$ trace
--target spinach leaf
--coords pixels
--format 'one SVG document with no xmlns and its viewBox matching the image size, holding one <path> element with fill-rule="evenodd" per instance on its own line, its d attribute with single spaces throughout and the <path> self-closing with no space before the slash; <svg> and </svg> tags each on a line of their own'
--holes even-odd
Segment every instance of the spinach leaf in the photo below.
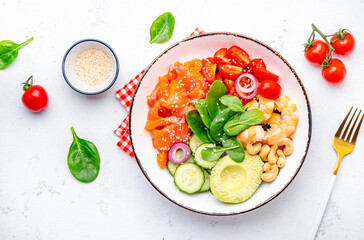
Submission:
<svg viewBox="0 0 364 240">
<path fill-rule="evenodd" d="M 225 151 L 233 151 L 233 149 L 235 149 L 239 147 L 239 146 L 224 147 L 220 146 L 217 146 L 213 147 L 208 147 L 202 150 L 201 153 L 203 160 L 211 162 L 216 161 L 218 160 Z"/>
<path fill-rule="evenodd" d="M 9 40 L 6 40 L 0 41 L 0 70 L 2 70 L 9 66 L 16 58 L 18 55 L 19 49 L 30 42 L 34 39 L 32 36 L 31 38 L 24 42 L 20 44 L 15 43 Z"/>
<path fill-rule="evenodd" d="M 208 130 L 204 124 L 198 112 L 199 111 L 194 110 L 187 112 L 187 117 L 186 117 L 188 125 L 196 136 L 202 141 L 208 143 L 212 142 L 209 138 L 208 134 Z"/>
<path fill-rule="evenodd" d="M 210 116 L 209 115 L 207 105 L 207 101 L 204 99 L 199 99 L 195 104 L 195 106 L 200 115 L 201 118 L 204 124 L 207 128 L 210 128 L 211 122 L 212 120 Z"/>
<path fill-rule="evenodd" d="M 162 43 L 168 41 L 171 37 L 173 33 L 175 22 L 174 16 L 170 12 L 166 12 L 155 19 L 152 24 L 150 28 L 150 43 Z"/>
<path fill-rule="evenodd" d="M 216 143 L 216 142 L 212 137 L 209 129 L 207 129 L 207 134 L 208 138 L 212 143 Z"/>
<path fill-rule="evenodd" d="M 71 173 L 78 180 L 86 183 L 94 181 L 97 177 L 100 169 L 100 157 L 96 146 L 91 142 L 80 138 L 79 139 L 74 130 L 72 126 L 71 129 L 73 137 L 73 141 L 70 147 L 67 159 L 67 163 Z"/>
<path fill-rule="evenodd" d="M 246 112 L 242 112 L 238 113 L 224 125 L 223 129 L 225 133 L 229 136 L 236 136 L 240 133 L 252 126 L 260 123 L 265 119 L 258 109 L 251 109 Z"/>
<path fill-rule="evenodd" d="M 225 124 L 229 121 L 229 119 L 233 117 L 233 116 L 237 113 L 228 108 L 227 108 L 218 113 L 217 115 L 212 122 L 210 126 L 210 132 L 213 139 L 214 139 L 218 142 L 220 142 L 228 138 L 228 137 L 224 131 L 223 129 Z"/>
<path fill-rule="evenodd" d="M 219 112 L 219 105 L 221 105 L 220 101 L 219 103 L 219 98 L 227 94 L 227 89 L 225 85 L 220 81 L 214 81 L 210 87 L 206 97 L 208 111 L 210 115 L 211 119 L 214 119 L 217 115 Z"/>
<path fill-rule="evenodd" d="M 240 163 L 241 162 L 245 159 L 245 152 L 243 147 L 241 143 L 237 138 L 233 137 L 223 141 L 223 146 L 226 148 L 231 148 L 228 150 L 226 150 L 227 155 L 233 160 L 236 162 Z"/>
<path fill-rule="evenodd" d="M 225 95 L 221 97 L 219 99 L 222 104 L 226 106 L 232 110 L 236 112 L 245 112 L 246 110 L 246 109 L 242 104 L 241 100 L 238 97 L 229 95 Z"/>
</svg>

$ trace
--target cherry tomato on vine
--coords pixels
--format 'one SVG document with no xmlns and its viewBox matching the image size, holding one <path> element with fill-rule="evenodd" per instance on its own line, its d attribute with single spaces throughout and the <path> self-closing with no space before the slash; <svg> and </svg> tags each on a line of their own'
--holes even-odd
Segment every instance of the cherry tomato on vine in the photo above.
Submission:
<svg viewBox="0 0 364 240">
<path fill-rule="evenodd" d="M 332 59 L 329 66 L 325 68 L 322 69 L 321 73 L 323 78 L 328 82 L 333 84 L 337 84 L 341 83 L 344 79 L 346 75 L 346 68 L 344 64 L 341 60 L 337 59 Z"/>
<path fill-rule="evenodd" d="M 218 50 L 214 55 L 214 61 L 219 64 L 222 63 L 230 64 L 230 62 L 228 58 L 226 56 L 227 49 L 226 48 L 222 48 Z"/>
<path fill-rule="evenodd" d="M 341 55 L 348 55 L 352 53 L 355 47 L 355 40 L 352 34 L 348 32 L 346 32 L 338 31 L 330 40 L 331 44 L 334 48 L 335 49 L 334 52 Z"/>
<path fill-rule="evenodd" d="M 226 56 L 230 61 L 233 65 L 238 66 L 244 68 L 249 64 L 250 60 L 248 53 L 244 51 L 244 50 L 237 46 L 233 46 L 229 48 L 226 53 Z"/>
<path fill-rule="evenodd" d="M 23 89 L 25 92 L 23 93 L 22 100 L 23 104 L 30 110 L 34 112 L 39 112 L 45 109 L 48 105 L 48 96 L 46 91 L 42 86 L 38 85 L 33 85 L 33 76 L 32 76 L 28 78 L 28 79 L 24 84 Z"/>
<path fill-rule="evenodd" d="M 306 59 L 313 64 L 317 65 L 321 65 L 324 60 L 329 52 L 329 48 L 327 44 L 324 41 L 320 40 L 314 40 L 313 42 L 313 46 L 309 48 L 305 49 L 305 53 L 304 54 Z"/>
<path fill-rule="evenodd" d="M 279 98 L 281 93 L 281 87 L 277 82 L 270 80 L 265 80 L 261 82 L 258 88 L 258 94 L 259 94 L 266 98 L 270 99 L 275 100 Z"/>
<path fill-rule="evenodd" d="M 208 57 L 210 58 L 205 59 L 202 66 L 202 74 L 206 80 L 207 81 L 210 83 L 213 83 L 211 82 L 215 81 L 215 77 L 217 65 L 214 60 L 215 59 Z"/>
<path fill-rule="evenodd" d="M 219 72 L 224 78 L 228 78 L 229 79 L 234 80 L 244 72 L 244 69 L 241 67 L 228 64 L 218 64 L 218 68 Z"/>
</svg>

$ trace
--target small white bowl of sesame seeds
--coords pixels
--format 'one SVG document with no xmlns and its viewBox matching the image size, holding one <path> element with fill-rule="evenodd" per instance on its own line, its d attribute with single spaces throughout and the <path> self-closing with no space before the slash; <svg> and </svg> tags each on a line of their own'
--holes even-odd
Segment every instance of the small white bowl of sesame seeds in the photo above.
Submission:
<svg viewBox="0 0 364 240">
<path fill-rule="evenodd" d="M 119 70 L 118 58 L 112 48 L 107 44 L 99 40 L 93 39 L 84 39 L 73 44 L 65 53 L 62 63 L 62 71 L 65 80 L 70 87 L 81 94 L 90 95 L 95 95 L 103 92 L 109 89 L 113 85 L 117 78 Z"/>
</svg>

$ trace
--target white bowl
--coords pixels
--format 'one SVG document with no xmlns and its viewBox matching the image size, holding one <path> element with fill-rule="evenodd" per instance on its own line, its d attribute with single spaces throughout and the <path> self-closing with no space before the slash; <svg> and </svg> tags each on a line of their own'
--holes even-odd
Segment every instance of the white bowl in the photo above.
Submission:
<svg viewBox="0 0 364 240">
<path fill-rule="evenodd" d="M 263 43 L 249 37 L 232 33 L 208 33 L 188 38 L 178 42 L 160 54 L 150 65 L 146 70 L 134 94 L 130 112 L 129 129 L 133 150 L 140 168 L 153 187 L 169 200 L 182 207 L 195 212 L 212 215 L 230 215 L 248 212 L 268 203 L 284 190 L 292 181 L 299 171 L 305 159 L 309 147 L 311 134 L 311 112 L 308 98 L 302 83 L 296 73 L 286 60 L 277 52 Z M 170 65 L 176 61 L 182 62 L 196 58 L 205 58 L 213 55 L 215 51 L 223 47 L 229 47 L 236 44 L 247 51 L 251 58 L 263 58 L 268 69 L 280 76 L 279 82 L 282 87 L 282 93 L 292 98 L 298 107 L 299 121 L 293 139 L 295 150 L 293 154 L 287 158 L 287 163 L 273 183 L 262 183 L 253 196 L 245 202 L 237 204 L 227 204 L 219 201 L 208 192 L 190 195 L 180 192 L 174 184 L 173 179 L 167 169 L 160 169 L 156 161 L 158 151 L 153 147 L 150 133 L 144 129 L 149 108 L 146 99 L 158 81 L 158 76 L 166 74 Z"/>
<path fill-rule="evenodd" d="M 118 59 L 115 53 L 109 45 L 99 40 L 93 39 L 84 39 L 73 44 L 66 52 L 63 59 L 62 65 L 62 69 L 63 75 L 67 83 L 71 88 L 80 93 L 87 95 L 95 95 L 103 92 L 109 89 L 115 82 L 117 78 L 119 70 L 119 66 Z M 109 78 L 103 84 L 91 86 L 86 83 L 79 80 L 75 72 L 74 68 L 76 61 L 77 57 L 83 52 L 89 49 L 97 49 L 101 51 L 107 55 L 110 60 L 112 69 Z"/>
</svg>

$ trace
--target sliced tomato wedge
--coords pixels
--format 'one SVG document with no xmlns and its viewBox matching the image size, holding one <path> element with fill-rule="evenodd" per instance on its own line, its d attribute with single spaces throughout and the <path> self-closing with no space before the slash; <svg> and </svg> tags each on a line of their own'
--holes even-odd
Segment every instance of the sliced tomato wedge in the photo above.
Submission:
<svg viewBox="0 0 364 240">
<path fill-rule="evenodd" d="M 253 70 L 253 74 L 259 81 L 270 80 L 278 82 L 279 76 L 265 69 L 259 68 L 254 68 Z"/>
<path fill-rule="evenodd" d="M 223 48 L 219 49 L 214 55 L 214 58 L 215 62 L 219 64 L 222 63 L 226 64 L 230 64 L 230 62 L 228 58 L 226 56 L 227 48 Z"/>
<path fill-rule="evenodd" d="M 241 67 L 228 64 L 219 64 L 218 66 L 219 72 L 222 76 L 229 79 L 234 80 L 244 72 L 244 69 Z"/>
<path fill-rule="evenodd" d="M 217 65 L 214 60 L 215 59 L 208 57 L 210 58 L 205 59 L 205 61 L 203 63 L 201 72 L 205 79 L 210 83 L 212 83 L 215 79 L 215 77 Z"/>
<path fill-rule="evenodd" d="M 230 60 L 231 64 L 244 68 L 249 64 L 250 60 L 248 53 L 247 54 L 244 50 L 237 46 L 233 46 L 229 48 L 226 53 L 226 57 Z"/>
</svg>

